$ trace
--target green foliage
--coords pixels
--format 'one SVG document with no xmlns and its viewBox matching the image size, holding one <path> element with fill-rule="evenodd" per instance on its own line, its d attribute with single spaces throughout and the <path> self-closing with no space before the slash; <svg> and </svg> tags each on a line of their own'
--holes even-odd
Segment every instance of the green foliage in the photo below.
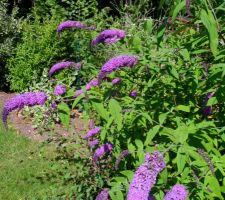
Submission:
<svg viewBox="0 0 225 200">
<path fill-rule="evenodd" d="M 21 27 L 21 19 L 16 19 L 17 9 L 13 9 L 13 11 L 11 15 L 10 16 L 7 12 L 7 5 L 4 1 L 0 1 L 0 34 L 1 32 L 0 41 L 0 89 L 2 89 L 7 85 L 6 80 L 7 70 L 5 66 L 8 59 L 12 56 L 13 56 L 14 50 L 16 44 L 19 40 L 20 39 Z"/>
<path fill-rule="evenodd" d="M 73 1 L 65 0 L 60 1 L 58 0 L 45 0 L 47 1 L 40 0 L 36 0 L 35 2 L 35 6 L 34 8 L 36 12 L 40 17 L 53 16 L 58 16 L 59 18 L 66 19 L 82 20 L 93 16 L 97 11 L 97 1 L 95 0 L 71 0 Z"/>
<path fill-rule="evenodd" d="M 219 7 L 222 12 L 217 12 L 214 4 L 209 1 L 199 0 L 191 5 L 192 19 L 181 18 L 185 11 L 185 1 L 179 0 L 175 1 L 160 1 L 160 9 L 171 4 L 170 12 L 164 11 L 169 14 L 164 20 L 142 19 L 133 11 L 135 3 L 124 7 L 121 13 L 127 14 L 114 22 L 103 13 L 95 15 L 96 30 L 88 32 L 84 31 L 65 31 L 57 41 L 65 51 L 61 51 L 60 58 L 56 59 L 71 58 L 84 62 L 81 70 L 74 75 L 75 79 L 67 78 L 73 75 L 68 72 L 56 74 L 54 84 L 45 80 L 50 98 L 59 102 L 58 115 L 64 125 L 68 127 L 70 118 L 70 108 L 83 111 L 83 116 L 95 120 L 95 126 L 101 127 L 101 134 L 94 136 L 100 140 L 100 145 L 109 142 L 113 144 L 113 152 L 108 156 L 103 156 L 94 168 L 80 153 L 78 161 L 75 152 L 84 151 L 80 146 L 73 145 L 72 141 L 67 141 L 64 145 L 73 148 L 72 153 L 66 147 L 59 150 L 64 158 L 80 164 L 79 169 L 84 165 L 92 172 L 92 176 L 85 171 L 81 176 L 68 173 L 63 178 L 64 170 L 56 167 L 56 171 L 51 172 L 59 179 L 77 181 L 82 181 L 75 189 L 71 188 L 71 197 L 93 199 L 98 189 L 106 187 L 110 189 L 110 195 L 112 199 L 125 199 L 135 169 L 143 163 L 145 153 L 157 150 L 163 153 L 167 166 L 157 178 L 157 182 L 151 192 L 158 199 L 163 199 L 165 192 L 177 183 L 185 185 L 189 191 L 189 199 L 223 199 L 225 184 L 224 176 L 225 172 L 224 153 L 225 138 L 224 133 L 225 114 L 224 103 L 225 90 L 223 79 L 225 74 L 224 65 L 225 60 L 224 39 L 225 28 L 223 22 L 224 11 L 220 3 Z M 109 58 L 122 54 L 130 54 L 139 56 L 139 63 L 132 68 L 123 68 L 112 73 L 97 87 L 93 87 L 90 91 L 86 91 L 85 84 L 97 76 L 101 67 Z M 111 45 L 105 45 L 101 44 L 96 47 L 90 47 L 90 42 L 102 29 L 107 28 L 113 22 L 112 27 L 123 28 L 127 35 L 125 39 Z M 56 98 L 51 93 L 53 85 L 57 83 L 65 83 L 70 90 L 64 95 Z M 114 170 L 115 160 L 125 148 L 131 153 L 121 161 L 118 170 Z M 46 64 L 42 69 L 50 66 L 55 54 L 51 51 L 51 57 L 45 58 Z M 84 93 L 74 100 L 73 95 L 77 89 L 83 89 Z M 122 82 L 114 87 L 110 81 L 119 76 Z M 207 102 L 205 102 L 206 95 L 214 90 L 214 96 Z M 128 97 L 131 90 L 138 91 L 138 97 Z M 212 112 L 204 114 L 204 108 L 212 107 Z M 43 53 L 40 47 L 34 56 Z M 41 84 L 36 89 L 43 88 Z M 53 32 L 52 24 L 49 29 Z M 91 181 L 86 180 L 90 175 Z M 89 18 L 88 22 L 95 22 Z M 68 52 L 74 53 L 71 57 Z M 90 186 L 94 191 L 89 191 Z M 10 67 L 11 73 L 14 67 Z M 105 15 L 107 20 L 103 21 Z M 46 108 L 50 105 L 48 101 Z M 37 60 L 41 60 L 40 55 Z M 90 157 L 95 152 L 91 152 Z"/>
<path fill-rule="evenodd" d="M 45 20 L 44 24 L 37 19 L 33 22 L 24 22 L 23 29 L 22 40 L 16 48 L 15 56 L 9 59 L 7 66 L 9 70 L 9 75 L 8 79 L 10 82 L 10 86 L 12 90 L 16 91 L 20 91 L 25 89 L 31 84 L 33 75 L 38 75 L 35 77 L 39 79 L 39 78 L 42 73 L 43 69 L 48 67 L 59 60 L 63 57 L 63 50 L 64 50 L 61 46 L 61 42 L 57 36 L 55 31 L 57 26 L 59 22 L 53 18 L 49 20 Z"/>
</svg>

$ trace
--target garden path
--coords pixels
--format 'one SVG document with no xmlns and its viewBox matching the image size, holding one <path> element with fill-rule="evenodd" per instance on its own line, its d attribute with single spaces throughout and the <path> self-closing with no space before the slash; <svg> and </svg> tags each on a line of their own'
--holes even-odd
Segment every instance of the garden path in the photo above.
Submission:
<svg viewBox="0 0 225 200">
<path fill-rule="evenodd" d="M 19 113 L 16 111 L 14 111 L 10 113 L 9 118 L 9 123 L 12 128 L 16 130 L 16 132 L 36 141 L 44 141 L 48 139 L 50 135 L 58 137 L 67 137 L 73 134 L 74 133 L 82 134 L 82 133 L 85 129 L 87 125 L 84 120 L 80 119 L 78 114 L 74 110 L 73 116 L 74 116 L 71 120 L 71 125 L 69 129 L 68 130 L 61 125 L 60 124 L 56 124 L 54 130 L 44 132 L 44 133 L 40 134 L 37 130 L 32 127 L 32 123 L 31 119 L 25 118 Z M 15 93 L 10 93 L 0 92 L 0 108 L 7 100 L 16 95 Z"/>
</svg>

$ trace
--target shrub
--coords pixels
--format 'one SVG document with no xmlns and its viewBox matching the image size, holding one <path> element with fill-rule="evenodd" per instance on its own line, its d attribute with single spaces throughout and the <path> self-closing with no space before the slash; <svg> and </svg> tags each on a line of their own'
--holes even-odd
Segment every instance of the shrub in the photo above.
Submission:
<svg viewBox="0 0 225 200">
<path fill-rule="evenodd" d="M 19 40 L 22 26 L 21 28 L 21 19 L 16 18 L 17 11 L 16 7 L 15 10 L 14 8 L 11 15 L 7 14 L 7 5 L 4 1 L 0 1 L 0 51 L 0 89 L 2 89 L 8 85 L 6 81 L 6 76 L 8 72 L 5 66 L 8 59 L 13 56 L 14 50 L 16 44 Z"/>
<path fill-rule="evenodd" d="M 53 64 L 58 61 L 66 58 L 65 49 L 62 44 L 64 41 L 59 38 L 56 33 L 56 28 L 60 21 L 60 20 L 55 18 L 45 19 L 42 23 L 37 16 L 33 22 L 24 22 L 23 29 L 22 40 L 16 48 L 15 52 L 15 56 L 9 59 L 7 66 L 9 73 L 8 79 L 10 83 L 10 88 L 15 91 L 20 91 L 26 89 L 31 84 L 33 76 L 35 75 L 38 81 L 40 77 L 44 68 L 49 68 Z"/>
</svg>

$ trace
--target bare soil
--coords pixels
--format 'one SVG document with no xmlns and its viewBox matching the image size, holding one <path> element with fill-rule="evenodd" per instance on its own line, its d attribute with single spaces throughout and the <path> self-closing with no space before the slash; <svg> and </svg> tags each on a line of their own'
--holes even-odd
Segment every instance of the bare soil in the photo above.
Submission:
<svg viewBox="0 0 225 200">
<path fill-rule="evenodd" d="M 48 131 L 50 132 L 45 132 L 41 134 L 37 130 L 32 127 L 32 121 L 31 119 L 23 118 L 25 117 L 19 113 L 21 112 L 15 111 L 11 112 L 8 117 L 9 127 L 15 130 L 19 134 L 21 134 L 33 140 L 40 141 L 44 141 L 48 139 L 50 134 L 54 134 L 55 137 L 66 137 L 71 136 L 74 134 L 82 134 L 87 127 L 87 122 L 86 122 L 80 118 L 80 114 L 75 110 L 74 112 L 73 110 L 73 118 L 71 118 L 71 125 L 68 130 L 65 128 L 60 124 L 56 124 L 54 130 Z M 15 93 L 10 93 L 0 92 L 0 104 L 4 105 L 5 102 L 9 99 L 16 95 Z"/>
</svg>

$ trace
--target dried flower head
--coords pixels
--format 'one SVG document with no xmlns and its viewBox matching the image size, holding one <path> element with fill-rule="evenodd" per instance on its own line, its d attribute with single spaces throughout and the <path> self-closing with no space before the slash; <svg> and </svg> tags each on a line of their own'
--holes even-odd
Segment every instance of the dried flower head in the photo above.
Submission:
<svg viewBox="0 0 225 200">
<path fill-rule="evenodd" d="M 209 166 L 210 170 L 215 177 L 215 172 L 214 167 L 211 161 L 211 160 L 208 155 L 203 149 L 199 148 L 198 147 L 197 151 L 200 156 L 204 159 L 208 166 Z"/>
<path fill-rule="evenodd" d="M 98 159 L 106 153 L 109 152 L 111 152 L 113 148 L 112 144 L 108 143 L 105 143 L 105 144 L 96 149 L 94 154 L 93 156 L 93 160 L 96 164 L 98 160 Z"/>
<path fill-rule="evenodd" d="M 186 186 L 184 186 L 180 184 L 175 184 L 177 185 L 174 185 L 170 191 L 165 195 L 164 200 L 186 200 L 187 196 L 188 196 L 188 192 L 185 187 Z"/>
<path fill-rule="evenodd" d="M 102 67 L 99 73 L 99 79 L 101 80 L 106 77 L 107 74 L 109 74 L 114 71 L 120 68 L 125 67 L 130 67 L 130 68 L 137 64 L 138 60 L 138 58 L 137 56 L 125 55 L 121 55 L 112 58 L 105 63 Z"/>
<path fill-rule="evenodd" d="M 105 30 L 100 33 L 94 40 L 93 39 L 91 44 L 94 46 L 100 44 L 98 43 L 110 44 L 114 43 L 124 38 L 126 35 L 125 31 L 117 29 L 108 29 L 110 30 Z"/>
<path fill-rule="evenodd" d="M 127 200 L 140 200 L 140 199 L 144 200 L 148 200 L 149 196 L 149 193 L 156 182 L 157 175 L 164 169 L 166 165 L 163 156 L 160 152 L 156 151 L 151 154 L 146 154 L 145 157 L 145 162 L 139 167 L 135 173 L 134 177 L 129 187 L 129 191 L 128 193 Z"/>
<path fill-rule="evenodd" d="M 81 63 L 77 63 L 69 61 L 63 61 L 65 62 L 60 62 L 53 65 L 49 71 L 48 75 L 51 76 L 56 72 L 62 70 L 62 69 L 66 69 L 72 67 L 77 68 L 75 69 L 80 69 L 81 65 Z"/>
<path fill-rule="evenodd" d="M 14 97 L 13 97 L 7 101 L 4 105 L 2 114 L 2 118 L 3 122 L 7 128 L 7 117 L 10 112 L 14 110 L 19 108 L 20 109 L 24 107 L 24 106 L 28 106 L 43 105 L 47 99 L 47 95 L 43 92 L 28 92 L 21 94 Z"/>
</svg>

